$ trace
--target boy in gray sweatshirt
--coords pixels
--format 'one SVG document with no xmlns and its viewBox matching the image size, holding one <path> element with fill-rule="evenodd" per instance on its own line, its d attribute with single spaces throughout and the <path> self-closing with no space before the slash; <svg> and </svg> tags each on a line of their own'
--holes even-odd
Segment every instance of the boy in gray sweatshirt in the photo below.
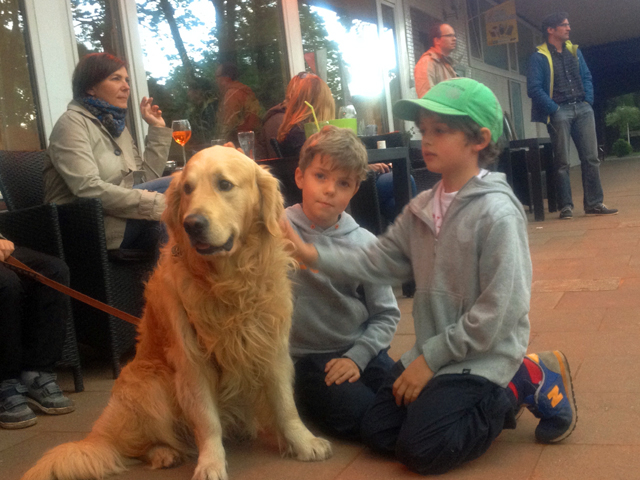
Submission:
<svg viewBox="0 0 640 480">
<path fill-rule="evenodd" d="M 295 363 L 295 399 L 301 414 L 332 435 L 353 439 L 360 437 L 360 425 L 365 412 L 372 402 L 388 371 L 395 364 L 386 353 L 401 316 L 391 286 L 353 280 L 332 278 L 301 263 L 293 278 L 294 308 L 290 338 L 290 351 Z M 375 236 L 359 226 L 351 216 L 344 211 L 366 174 L 368 167 L 366 151 L 361 141 L 349 130 L 328 126 L 309 138 L 302 148 L 295 179 L 302 192 L 302 203 L 286 208 L 286 215 L 298 234 L 307 241 L 326 246 L 338 245 L 344 248 L 353 248 L 366 245 L 375 240 Z"/>
<path fill-rule="evenodd" d="M 393 107 L 396 117 L 415 121 L 422 135 L 422 153 L 428 169 L 442 174 L 442 179 L 433 189 L 419 194 L 380 238 L 365 247 L 347 249 L 303 242 L 285 225 L 285 229 L 305 263 L 331 275 L 379 283 L 416 281 L 413 311 L 417 343 L 393 367 L 362 422 L 362 439 L 375 450 L 391 453 L 411 469 L 422 474 L 439 474 L 482 455 L 504 427 L 515 427 L 515 414 L 519 408 L 527 406 L 540 420 L 535 433 L 539 442 L 554 443 L 566 438 L 575 428 L 577 414 L 567 358 L 559 351 L 525 355 L 529 337 L 529 310 L 531 274 L 526 215 L 502 174 L 489 172 L 483 168 L 497 157 L 496 143 L 502 132 L 502 108 L 489 88 L 471 79 L 459 78 L 437 84 L 421 100 L 402 100 Z"/>
</svg>

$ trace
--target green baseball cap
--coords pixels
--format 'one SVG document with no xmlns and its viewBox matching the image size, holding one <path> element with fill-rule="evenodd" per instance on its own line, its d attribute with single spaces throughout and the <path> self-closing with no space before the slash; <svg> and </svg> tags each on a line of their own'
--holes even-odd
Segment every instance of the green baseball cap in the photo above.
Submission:
<svg viewBox="0 0 640 480">
<path fill-rule="evenodd" d="M 469 78 L 455 78 L 438 83 L 427 92 L 421 99 L 413 100 L 400 100 L 394 104 L 393 113 L 396 117 L 406 120 L 417 121 L 419 111 L 423 109 L 445 115 L 468 116 L 482 127 L 488 128 L 491 132 L 492 141 L 496 142 L 503 132 L 503 115 L 501 106 L 492 91 L 485 85 Z"/>
</svg>

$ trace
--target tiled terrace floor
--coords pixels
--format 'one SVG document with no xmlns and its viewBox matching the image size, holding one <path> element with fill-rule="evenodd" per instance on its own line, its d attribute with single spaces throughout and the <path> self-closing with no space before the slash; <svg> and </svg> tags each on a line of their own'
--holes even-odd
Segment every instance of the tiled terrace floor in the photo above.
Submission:
<svg viewBox="0 0 640 480">
<path fill-rule="evenodd" d="M 527 411 L 522 415 L 516 430 L 504 432 L 483 457 L 441 477 L 445 479 L 504 480 L 576 479 L 587 480 L 640 479 L 640 281 L 640 158 L 603 163 L 601 172 L 607 205 L 621 209 L 619 216 L 585 218 L 579 207 L 572 221 L 559 221 L 556 214 L 548 215 L 546 222 L 528 224 L 534 271 L 531 316 L 532 331 L 529 352 L 551 349 L 563 349 L 571 364 L 580 419 L 573 435 L 559 445 L 547 446 L 535 443 L 533 433 L 537 422 Z M 306 464 L 280 457 L 273 437 L 263 437 L 254 442 L 227 445 L 228 471 L 232 480 L 266 479 L 283 480 L 335 480 L 420 478 L 395 461 L 376 456 L 357 444 L 334 441 L 334 457 L 325 462 Z M 83 438 L 107 402 L 113 381 L 108 366 L 85 366 L 85 393 L 70 394 L 77 404 L 76 413 L 59 417 L 40 417 L 37 426 L 19 431 L 0 430 L 0 479 L 17 479 L 49 448 L 60 443 Z M 114 478 L 120 480 L 191 479 L 195 464 L 191 462 L 170 470 L 152 471 L 138 462 L 131 462 L 131 470 Z M 395 359 L 412 345 L 414 339 L 411 312 L 412 300 L 401 298 L 399 302 L 404 316 L 390 350 Z M 573 198 L 579 206 L 582 195 L 579 169 L 572 170 Z M 61 372 L 62 386 L 70 392 L 72 385 L 70 374 Z"/>
</svg>

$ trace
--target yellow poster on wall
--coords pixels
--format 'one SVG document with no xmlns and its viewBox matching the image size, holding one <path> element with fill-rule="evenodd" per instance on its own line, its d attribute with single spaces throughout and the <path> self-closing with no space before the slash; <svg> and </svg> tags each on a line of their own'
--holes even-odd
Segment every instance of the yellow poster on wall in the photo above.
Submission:
<svg viewBox="0 0 640 480">
<path fill-rule="evenodd" d="M 518 33 L 515 0 L 510 0 L 496 6 L 484 12 L 486 26 L 487 42 L 489 46 L 508 43 L 518 43 Z"/>
</svg>

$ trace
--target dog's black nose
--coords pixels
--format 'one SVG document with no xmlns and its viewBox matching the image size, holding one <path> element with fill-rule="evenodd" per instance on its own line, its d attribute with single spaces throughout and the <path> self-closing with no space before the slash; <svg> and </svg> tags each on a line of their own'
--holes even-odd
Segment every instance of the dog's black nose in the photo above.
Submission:
<svg viewBox="0 0 640 480">
<path fill-rule="evenodd" d="M 184 228 L 187 234 L 191 237 L 197 237 L 201 235 L 208 227 L 209 223 L 207 219 L 203 215 L 197 214 L 191 214 L 186 217 L 183 223 Z"/>
</svg>

